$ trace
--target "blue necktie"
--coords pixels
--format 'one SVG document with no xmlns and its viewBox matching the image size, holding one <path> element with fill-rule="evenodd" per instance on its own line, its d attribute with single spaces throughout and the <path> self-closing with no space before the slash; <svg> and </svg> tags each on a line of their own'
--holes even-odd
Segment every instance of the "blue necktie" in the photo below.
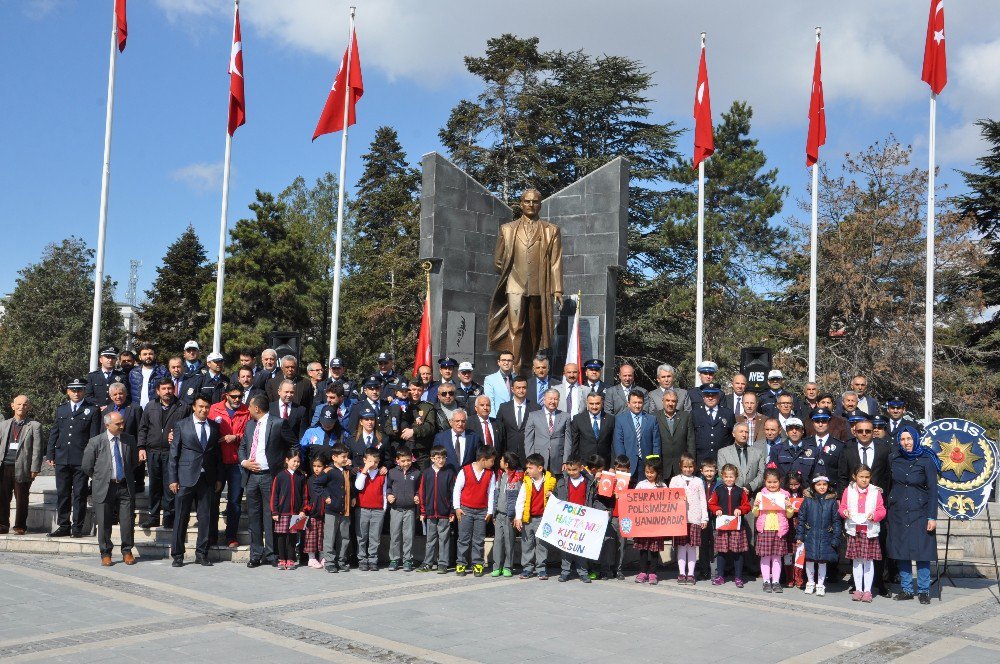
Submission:
<svg viewBox="0 0 1000 664">
<path fill-rule="evenodd" d="M 599 437 L 599 429 L 600 431 L 598 415 L 593 417 L 593 428 L 595 439 Z"/>
<path fill-rule="evenodd" d="M 635 431 L 637 442 L 637 444 L 641 444 L 641 415 L 634 415 L 635 427 Z"/>
<path fill-rule="evenodd" d="M 208 439 L 207 435 L 206 426 L 206 422 L 199 422 L 201 428 L 200 435 L 200 443 L 204 451 L 207 446 Z"/>
<path fill-rule="evenodd" d="M 121 482 L 124 478 L 123 462 L 119 446 L 118 438 L 113 436 L 112 441 L 113 458 L 115 474 L 115 481 Z"/>
</svg>

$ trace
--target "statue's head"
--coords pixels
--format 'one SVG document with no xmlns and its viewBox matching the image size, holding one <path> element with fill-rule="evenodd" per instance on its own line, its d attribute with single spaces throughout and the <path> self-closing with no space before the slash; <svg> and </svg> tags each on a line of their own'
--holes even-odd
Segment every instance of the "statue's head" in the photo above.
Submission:
<svg viewBox="0 0 1000 664">
<path fill-rule="evenodd" d="M 539 215 L 542 198 L 541 194 L 537 189 L 531 188 L 523 191 L 520 201 L 520 207 L 523 215 L 530 219 L 537 219 Z"/>
</svg>

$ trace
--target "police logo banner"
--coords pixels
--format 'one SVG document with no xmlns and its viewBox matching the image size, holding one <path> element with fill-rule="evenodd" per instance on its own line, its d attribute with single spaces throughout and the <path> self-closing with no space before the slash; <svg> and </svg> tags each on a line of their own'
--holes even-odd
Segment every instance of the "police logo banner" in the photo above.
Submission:
<svg viewBox="0 0 1000 664">
<path fill-rule="evenodd" d="M 1000 471 L 998 447 L 996 442 L 987 437 L 985 428 L 970 421 L 956 418 L 947 418 L 934 421 L 926 429 L 920 444 L 931 449 L 938 457 L 941 467 L 938 480 L 939 487 L 938 498 L 941 509 L 955 520 L 970 520 L 979 516 L 986 507 L 993 485 Z"/>
</svg>

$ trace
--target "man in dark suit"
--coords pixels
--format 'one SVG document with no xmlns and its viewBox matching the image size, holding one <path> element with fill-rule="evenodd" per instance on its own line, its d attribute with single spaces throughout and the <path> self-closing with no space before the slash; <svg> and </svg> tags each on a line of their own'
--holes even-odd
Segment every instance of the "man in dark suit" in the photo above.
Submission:
<svg viewBox="0 0 1000 664">
<path fill-rule="evenodd" d="M 805 439 L 803 443 L 807 448 L 811 447 L 817 459 L 815 474 L 821 473 L 829 478 L 830 489 L 838 494 L 847 486 L 839 483 L 839 468 L 845 447 L 845 442 L 831 435 L 829 431 L 829 424 L 831 417 L 831 412 L 824 408 L 814 408 L 809 416 L 815 434 Z"/>
<path fill-rule="evenodd" d="M 598 455 L 603 458 L 605 467 L 611 467 L 613 462 L 615 418 L 604 409 L 604 396 L 596 392 L 591 392 L 586 399 L 586 411 L 578 414 L 571 419 L 570 426 L 570 432 L 569 457 L 577 457 L 586 464 L 592 455 Z"/>
<path fill-rule="evenodd" d="M 48 441 L 47 458 L 49 465 L 55 468 L 57 495 L 58 528 L 50 533 L 49 537 L 82 537 L 87 495 L 87 477 L 82 470 L 83 453 L 89 440 L 98 434 L 100 429 L 100 409 L 83 398 L 86 382 L 83 378 L 75 378 L 68 384 L 66 393 L 70 400 L 56 407 L 55 418 Z M 72 529 L 71 524 L 71 506 L 72 510 Z"/>
<path fill-rule="evenodd" d="M 293 388 L 293 397 L 292 402 L 300 406 L 311 408 L 314 400 L 314 390 L 311 381 L 298 375 L 298 361 L 293 355 L 287 355 L 281 359 L 281 374 L 267 381 L 265 391 L 271 402 L 277 401 L 279 397 L 279 391 L 284 380 L 291 381 Z"/>
<path fill-rule="evenodd" d="M 678 396 L 673 390 L 669 390 L 664 393 L 662 401 L 663 408 L 655 412 L 655 419 L 657 423 L 661 440 L 661 452 L 663 472 L 663 480 L 668 483 L 673 476 L 680 474 L 680 457 L 683 452 L 695 457 L 695 442 L 694 431 L 691 413 L 678 410 Z"/>
<path fill-rule="evenodd" d="M 504 431 L 506 450 L 516 453 L 523 462 L 525 458 L 524 447 L 524 432 L 528 414 L 540 408 L 539 404 L 530 397 L 531 393 L 528 387 L 528 381 L 523 377 L 515 377 L 512 383 L 512 400 L 501 405 L 498 410 L 496 420 Z"/>
<path fill-rule="evenodd" d="M 288 431 L 296 443 L 300 440 L 309 424 L 309 414 L 306 408 L 294 401 L 295 395 L 295 384 L 291 381 L 286 379 L 281 381 L 277 394 L 277 400 L 271 400 L 269 415 L 286 421 Z"/>
<path fill-rule="evenodd" d="M 140 522 L 140 527 L 146 529 L 160 526 L 160 514 L 161 508 L 163 513 L 163 527 L 173 529 L 175 496 L 169 487 L 170 483 L 168 470 L 170 450 L 169 435 L 176 423 L 190 415 L 190 405 L 179 401 L 175 396 L 173 378 L 163 377 L 156 386 L 156 399 L 147 404 L 140 420 L 138 440 L 139 460 L 146 463 L 149 479 L 149 512 Z"/>
<path fill-rule="evenodd" d="M 603 394 L 608 386 L 606 382 L 602 380 L 602 374 L 604 366 L 604 361 L 594 358 L 586 361 L 583 365 L 584 375 L 584 379 L 581 383 L 581 387 L 590 392 L 598 392 Z"/>
<path fill-rule="evenodd" d="M 132 437 L 133 441 L 138 441 L 138 431 L 143 411 L 135 404 L 127 403 L 127 389 L 123 383 L 114 383 L 109 388 L 109 404 L 102 409 L 104 415 L 113 412 L 119 413 L 124 421 L 124 433 Z M 134 487 L 136 494 L 144 492 L 145 464 L 139 463 L 137 457 L 133 472 Z M 104 418 L 101 417 L 101 431 L 104 432 Z"/>
<path fill-rule="evenodd" d="M 634 389 L 646 394 L 646 390 L 635 385 L 635 372 L 634 367 L 628 364 L 623 364 L 619 369 L 619 383 L 613 387 L 609 387 L 605 390 L 604 395 L 605 409 L 610 415 L 615 416 L 627 409 L 629 395 Z"/>
<path fill-rule="evenodd" d="M 466 465 L 474 461 L 479 448 L 484 443 L 477 433 L 467 428 L 468 416 L 464 409 L 456 409 L 450 420 L 451 428 L 437 434 L 434 441 L 434 445 L 440 445 L 446 449 L 446 464 L 458 472 Z"/>
<path fill-rule="evenodd" d="M 721 394 L 721 388 L 716 382 L 704 383 L 700 388 L 703 404 L 692 408 L 692 416 L 695 438 L 696 459 L 697 465 L 707 459 L 715 460 L 719 450 L 733 443 L 732 430 L 735 423 L 735 416 L 731 410 L 719 405 Z"/>
<path fill-rule="evenodd" d="M 381 384 L 377 376 L 367 376 L 362 385 L 362 397 L 352 405 L 348 420 L 348 435 L 354 436 L 360 421 L 361 413 L 370 410 L 376 414 L 376 425 L 383 420 L 382 415 L 387 409 L 387 404 L 380 399 Z"/>
<path fill-rule="evenodd" d="M 113 346 L 109 346 L 101 350 L 99 358 L 100 367 L 95 371 L 90 372 L 87 376 L 85 395 L 85 399 L 103 409 L 109 402 L 108 388 L 115 383 L 126 384 L 128 379 L 126 373 L 116 368 L 118 350 Z M 126 387 L 126 401 L 128 401 L 128 393 Z"/>
<path fill-rule="evenodd" d="M 628 410 L 616 416 L 614 435 L 614 451 L 616 455 L 623 455 L 629 457 L 633 483 L 638 478 L 643 477 L 645 459 L 650 456 L 662 454 L 662 443 L 657 424 L 653 416 L 643 412 L 645 404 L 645 396 L 637 391 L 630 395 Z"/>
<path fill-rule="evenodd" d="M 477 434 L 484 445 L 496 448 L 497 459 L 507 451 L 504 429 L 495 418 L 489 416 L 492 405 L 490 398 L 484 394 L 476 398 L 474 413 L 469 414 L 468 428 Z"/>
<path fill-rule="evenodd" d="M 558 476 L 562 474 L 562 468 L 568 456 L 570 414 L 559 409 L 560 401 L 559 391 L 551 387 L 545 394 L 543 408 L 528 414 L 525 429 L 524 443 L 526 456 L 539 453 L 545 460 L 547 469 L 554 475 Z"/>
<path fill-rule="evenodd" d="M 273 478 L 282 470 L 285 451 L 290 450 L 288 428 L 284 421 L 269 414 L 269 402 L 265 394 L 258 394 L 251 398 L 248 405 L 251 418 L 246 427 L 238 452 L 238 459 L 242 469 L 244 494 L 246 499 L 250 540 L 250 559 L 246 566 L 253 568 L 270 562 L 274 555 L 270 501 Z"/>
<path fill-rule="evenodd" d="M 136 438 L 125 432 L 125 420 L 119 412 L 111 411 L 102 418 L 105 432 L 90 439 L 84 453 L 82 467 L 84 473 L 92 480 L 91 493 L 97 529 L 98 542 L 103 566 L 111 566 L 113 546 L 111 538 L 113 521 L 116 515 L 120 525 L 122 558 L 126 565 L 136 563 L 132 551 L 134 544 L 134 522 L 135 488 L 133 479 L 137 458 Z"/>
<path fill-rule="evenodd" d="M 532 368 L 532 375 L 527 378 L 527 399 L 532 402 L 538 407 L 541 407 L 543 399 L 544 392 L 551 387 L 555 387 L 560 383 L 551 377 L 549 360 L 543 356 L 539 356 L 533 359 Z"/>
<path fill-rule="evenodd" d="M 271 379 L 282 375 L 278 367 L 278 358 L 275 349 L 268 348 L 261 352 L 261 368 L 254 374 L 252 386 L 255 390 L 265 391 L 266 385 Z"/>
<path fill-rule="evenodd" d="M 196 564 L 211 566 L 208 556 L 210 521 L 212 513 L 212 503 L 221 461 L 220 431 L 217 423 L 207 419 L 210 404 L 208 399 L 199 394 L 192 405 L 192 417 L 180 420 L 174 428 L 170 448 L 170 461 L 168 468 L 171 489 L 175 494 L 175 520 L 171 552 L 174 567 L 182 567 L 190 513 L 194 502 L 198 524 L 196 547 Z"/>
<path fill-rule="evenodd" d="M 744 414 L 742 400 L 747 388 L 748 384 L 746 376 L 742 374 L 735 374 L 732 380 L 733 393 L 725 395 L 721 403 L 726 407 L 733 411 L 738 420 Z"/>
</svg>

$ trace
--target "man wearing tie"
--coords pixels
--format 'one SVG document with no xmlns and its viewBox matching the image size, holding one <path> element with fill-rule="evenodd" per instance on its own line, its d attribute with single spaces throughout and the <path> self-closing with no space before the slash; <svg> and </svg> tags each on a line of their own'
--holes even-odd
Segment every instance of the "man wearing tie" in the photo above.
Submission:
<svg viewBox="0 0 1000 664">
<path fill-rule="evenodd" d="M 246 427 L 238 452 L 238 458 L 243 474 L 243 488 L 246 499 L 250 540 L 250 557 L 247 567 L 254 568 L 270 562 L 274 555 L 272 518 L 270 503 L 273 478 L 282 470 L 285 451 L 289 449 L 287 427 L 284 421 L 269 414 L 269 402 L 267 396 L 263 393 L 252 396 L 248 405 L 251 418 Z"/>
<path fill-rule="evenodd" d="M 278 400 L 271 404 L 269 414 L 286 422 L 291 437 L 288 442 L 290 446 L 300 440 L 308 424 L 308 415 L 305 407 L 294 403 L 295 391 L 295 383 L 290 380 L 282 380 L 277 391 Z"/>
<path fill-rule="evenodd" d="M 696 454 L 698 464 L 707 459 L 715 461 L 718 451 L 724 447 L 732 444 L 732 430 L 735 423 L 735 417 L 732 411 L 725 407 L 720 405 L 721 387 L 716 383 L 710 382 L 702 385 L 700 389 L 703 405 L 693 405 L 692 417 L 695 434 L 695 442 Z"/>
<path fill-rule="evenodd" d="M 576 415 L 572 418 L 570 426 L 570 435 L 569 456 L 579 458 L 586 464 L 589 458 L 595 454 L 601 456 L 604 460 L 604 464 L 607 468 L 612 464 L 613 458 L 614 418 L 605 411 L 604 404 L 604 398 L 601 394 L 594 392 L 587 395 L 586 401 L 587 411 Z"/>
<path fill-rule="evenodd" d="M 482 440 L 477 433 L 467 428 L 468 415 L 464 409 L 459 408 L 454 411 L 450 420 L 451 428 L 438 433 L 434 441 L 435 445 L 440 445 L 446 449 L 446 464 L 458 472 L 466 465 L 474 461 L 479 448 L 482 444 Z"/>
<path fill-rule="evenodd" d="M 530 396 L 529 383 L 524 377 L 518 377 L 513 380 L 512 387 L 513 398 L 499 407 L 496 421 L 503 430 L 506 450 L 516 453 L 523 460 L 526 456 L 524 452 L 524 433 L 528 414 L 540 408 L 539 404 Z"/>
<path fill-rule="evenodd" d="M 122 558 L 127 566 L 136 563 L 132 551 L 134 544 L 134 515 L 135 497 L 134 472 L 137 461 L 136 439 L 124 431 L 126 422 L 120 413 L 111 410 L 102 420 L 107 431 L 90 439 L 84 452 L 82 466 L 83 471 L 92 481 L 91 493 L 102 565 L 111 567 L 113 544 L 111 538 L 113 518 L 116 514 L 120 525 Z"/>
<path fill-rule="evenodd" d="M 693 424 L 690 412 L 678 410 L 678 395 L 671 389 L 667 389 L 662 396 L 663 408 L 656 411 L 654 416 L 658 426 L 661 439 L 663 479 L 667 484 L 673 476 L 680 474 L 680 456 L 685 453 L 695 457 L 695 444 Z"/>
<path fill-rule="evenodd" d="M 559 381 L 554 381 L 550 375 L 550 369 L 549 360 L 544 356 L 538 356 L 533 360 L 532 367 L 532 376 L 527 378 L 527 395 L 528 400 L 533 402 L 536 406 L 541 407 L 543 402 L 544 392 L 551 387 L 555 387 Z"/>
<path fill-rule="evenodd" d="M 629 458 L 633 480 L 643 476 L 645 459 L 650 456 L 661 456 L 662 444 L 658 426 L 653 416 L 643 412 L 645 404 L 645 395 L 635 390 L 629 397 L 628 410 L 619 414 L 616 418 L 614 436 L 614 451 L 616 455 L 623 455 Z"/>
<path fill-rule="evenodd" d="M 733 411 L 738 421 L 740 417 L 744 415 L 742 400 L 745 394 L 748 383 L 746 376 L 742 374 L 736 374 L 732 380 L 732 384 L 733 392 L 725 397 L 722 404 Z"/>
<path fill-rule="evenodd" d="M 504 436 L 504 431 L 495 418 L 490 417 L 491 407 L 491 400 L 485 395 L 480 395 L 475 401 L 475 412 L 471 420 L 470 429 L 478 434 L 484 445 L 495 448 L 498 458 L 506 452 L 506 444 Z"/>
<path fill-rule="evenodd" d="M 169 376 L 173 384 L 174 390 L 174 394 L 181 402 L 190 406 L 197 391 L 196 387 L 196 379 L 195 375 L 189 376 L 185 375 L 183 359 L 177 355 L 168 359 L 167 367 Z"/>
<path fill-rule="evenodd" d="M 554 387 L 559 397 L 558 403 L 563 406 L 563 410 L 571 418 L 585 410 L 586 394 L 590 392 L 592 388 L 578 384 L 578 370 L 577 365 L 571 363 L 564 366 L 564 381 Z M 603 394 L 603 390 L 599 391 Z"/>
<path fill-rule="evenodd" d="M 195 397 L 192 407 L 192 417 L 181 419 L 174 428 L 170 448 L 170 460 L 168 466 L 170 488 L 175 494 L 175 518 L 171 554 L 174 567 L 182 567 L 192 502 L 196 508 L 198 524 L 196 547 L 196 564 L 211 566 L 208 556 L 210 521 L 212 513 L 212 502 L 221 461 L 220 432 L 217 424 L 207 419 L 210 403 L 206 397 L 200 394 Z"/>
<path fill-rule="evenodd" d="M 895 395 L 888 398 L 886 410 L 889 416 L 887 430 L 889 440 L 895 440 L 899 429 L 903 426 L 909 425 L 916 429 L 918 432 L 923 433 L 923 427 L 914 419 L 906 413 L 906 403 L 904 397 L 900 395 Z"/>
<path fill-rule="evenodd" d="M 74 378 L 67 386 L 68 401 L 58 406 L 55 412 L 55 420 L 48 439 L 47 454 L 48 464 L 55 468 L 57 495 L 58 528 L 50 533 L 49 537 L 82 537 L 87 495 L 87 478 L 81 467 L 84 451 L 88 441 L 100 432 L 100 409 L 83 398 L 86 382 L 83 378 Z"/>
<path fill-rule="evenodd" d="M 87 384 L 85 392 L 85 398 L 92 403 L 103 409 L 109 402 L 108 388 L 114 383 L 124 383 L 128 380 L 125 372 L 115 368 L 118 356 L 118 349 L 112 345 L 101 350 L 99 358 L 100 367 L 87 375 Z"/>
<path fill-rule="evenodd" d="M 634 368 L 628 364 L 623 364 L 619 370 L 619 384 L 612 387 L 607 388 L 604 394 L 604 406 L 606 411 L 612 416 L 616 416 L 627 409 L 629 395 L 633 390 L 637 390 L 641 392 L 645 395 L 647 391 L 635 385 L 635 375 Z"/>
<path fill-rule="evenodd" d="M 512 398 L 512 383 L 513 353 L 506 351 L 501 351 L 498 360 L 498 371 L 487 376 L 484 380 L 484 395 L 488 397 L 491 404 L 490 417 L 496 417 L 499 406 Z"/>
<path fill-rule="evenodd" d="M 555 476 L 561 475 L 563 465 L 569 456 L 570 439 L 569 428 L 571 417 L 568 413 L 558 409 L 561 395 L 557 389 L 551 387 L 544 395 L 544 407 L 529 414 L 526 422 L 524 443 L 526 456 L 537 453 L 545 459 L 547 468 Z"/>
</svg>

